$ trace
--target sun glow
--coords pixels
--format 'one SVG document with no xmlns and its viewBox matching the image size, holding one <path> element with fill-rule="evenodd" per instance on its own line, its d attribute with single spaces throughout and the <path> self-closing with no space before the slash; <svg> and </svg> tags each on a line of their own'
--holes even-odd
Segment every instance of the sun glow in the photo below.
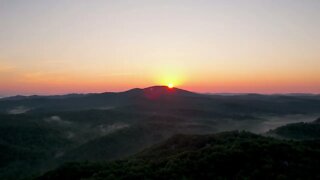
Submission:
<svg viewBox="0 0 320 180">
<path fill-rule="evenodd" d="M 164 85 L 171 89 L 172 88 L 179 86 L 180 86 L 185 83 L 185 79 L 187 78 L 183 68 L 181 66 L 167 65 L 166 66 L 162 65 L 166 68 L 160 68 L 160 65 L 159 68 L 153 71 L 155 79 L 154 82 L 155 84 L 159 84 Z"/>
<path fill-rule="evenodd" d="M 168 88 L 173 88 L 174 87 L 172 83 L 170 83 L 166 86 L 168 86 Z"/>
</svg>

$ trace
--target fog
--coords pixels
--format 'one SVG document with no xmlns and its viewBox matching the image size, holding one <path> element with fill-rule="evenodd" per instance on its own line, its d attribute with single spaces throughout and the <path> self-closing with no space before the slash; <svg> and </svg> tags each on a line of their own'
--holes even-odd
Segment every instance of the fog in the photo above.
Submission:
<svg viewBox="0 0 320 180">
<path fill-rule="evenodd" d="M 8 110 L 8 114 L 22 114 L 27 112 L 31 109 L 24 106 L 18 106 L 12 109 Z"/>
<path fill-rule="evenodd" d="M 129 127 L 129 124 L 121 123 L 113 123 L 115 124 L 108 125 L 102 124 L 98 126 L 99 131 L 103 137 L 104 134 L 105 135 L 115 132 L 115 131 Z"/>
<path fill-rule="evenodd" d="M 64 120 L 60 117 L 56 115 L 49 117 L 44 119 L 45 122 L 52 123 L 56 123 L 60 125 L 71 125 L 72 123 L 72 122 L 65 120 Z"/>
<path fill-rule="evenodd" d="M 266 117 L 264 118 L 268 120 L 263 122 L 262 123 L 257 125 L 252 131 L 252 132 L 259 133 L 263 133 L 269 130 L 274 129 L 281 126 L 292 123 L 303 122 L 310 122 L 315 121 L 319 116 L 320 118 L 320 114 L 307 115 L 303 115 L 299 114 L 300 115 L 290 115 L 282 116 Z"/>
<path fill-rule="evenodd" d="M 263 115 L 259 116 L 259 119 L 255 120 L 240 120 L 242 121 L 231 119 L 225 119 L 216 121 L 217 123 L 216 128 L 217 132 L 227 131 L 238 130 L 244 130 L 259 134 L 264 133 L 272 129 L 288 124 L 300 122 L 311 122 L 315 120 L 319 117 L 320 117 L 320 114 L 290 114 L 292 115 L 272 116 L 266 116 L 268 115 L 263 116 Z"/>
</svg>

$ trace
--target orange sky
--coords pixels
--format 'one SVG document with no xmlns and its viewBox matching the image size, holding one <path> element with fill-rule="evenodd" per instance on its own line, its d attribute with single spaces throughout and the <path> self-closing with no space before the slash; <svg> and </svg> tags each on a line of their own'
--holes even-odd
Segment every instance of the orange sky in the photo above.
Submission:
<svg viewBox="0 0 320 180">
<path fill-rule="evenodd" d="M 175 86 L 198 92 L 224 92 L 243 93 L 247 92 L 264 93 L 320 93 L 320 43 L 320 2 L 311 0 L 304 1 L 294 0 L 273 1 L 261 0 L 227 1 L 212 0 L 190 1 L 169 0 L 157 1 L 138 0 L 134 1 L 117 0 L 111 1 L 41 1 L 3 0 L 0 7 L 0 97 L 19 94 L 54 94 L 117 91 L 121 91 L 137 87 L 146 87 L 154 85 L 166 85 L 171 83 Z"/>
</svg>

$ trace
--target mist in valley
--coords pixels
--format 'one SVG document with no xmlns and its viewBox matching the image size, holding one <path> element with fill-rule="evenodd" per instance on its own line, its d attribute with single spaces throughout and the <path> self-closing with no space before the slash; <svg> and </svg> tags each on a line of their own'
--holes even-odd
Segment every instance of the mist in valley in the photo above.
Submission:
<svg viewBox="0 0 320 180">
<path fill-rule="evenodd" d="M 246 131 L 263 135 L 269 131 L 287 124 L 299 122 L 311 122 L 320 117 L 320 98 L 316 96 L 242 95 L 210 95 L 194 93 L 184 90 L 157 86 L 143 89 L 135 89 L 120 93 L 113 93 L 91 94 L 79 96 L 48 96 L 44 97 L 38 96 L 1 99 L 0 104 L 0 146 L 2 146 L 2 157 L 5 158 L 0 169 L 0 178 L 19 179 L 16 175 L 19 171 L 21 177 L 27 177 L 33 174 L 40 174 L 56 168 L 67 162 L 108 162 L 128 158 L 133 155 L 179 134 L 195 135 L 200 134 L 205 135 L 229 131 Z"/>
</svg>

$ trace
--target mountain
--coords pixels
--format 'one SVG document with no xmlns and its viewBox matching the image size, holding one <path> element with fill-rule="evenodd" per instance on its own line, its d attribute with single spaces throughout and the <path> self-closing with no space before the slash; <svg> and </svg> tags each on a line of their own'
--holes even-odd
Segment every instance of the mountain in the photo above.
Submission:
<svg viewBox="0 0 320 180">
<path fill-rule="evenodd" d="M 206 179 L 316 179 L 320 178 L 319 173 L 320 165 L 318 160 L 320 156 L 320 141 L 306 142 L 298 142 L 278 140 L 257 135 L 245 132 L 228 132 L 219 134 L 207 135 L 177 135 L 164 142 L 153 146 L 129 158 L 117 161 L 106 163 L 72 163 L 66 164 L 35 179 L 38 180 L 79 179 L 117 179 L 121 180 L 128 179 Z"/>
<path fill-rule="evenodd" d="M 173 107 L 183 109 L 198 109 L 226 113 L 226 111 L 234 113 L 254 113 L 290 114 L 294 113 L 298 114 L 319 112 L 320 98 L 316 96 L 262 95 L 255 94 L 233 95 L 228 96 L 220 95 L 211 95 L 199 94 L 176 88 L 169 88 L 165 86 L 155 86 L 143 89 L 136 88 L 128 91 L 117 93 L 83 94 L 73 94 L 57 96 L 19 96 L 0 99 L 0 113 L 15 112 L 14 109 L 25 109 L 22 112 L 30 111 L 31 112 L 73 111 L 80 110 L 114 108 L 112 109 L 123 108 L 128 108 L 132 107 L 149 109 L 153 107 L 157 109 L 169 109 Z"/>
<path fill-rule="evenodd" d="M 235 95 L 208 95 L 195 93 L 181 89 L 162 86 L 155 86 L 144 89 L 136 88 L 123 92 L 115 93 L 111 92 L 91 94 L 73 94 L 57 96 L 36 96 L 7 98 L 0 100 L 0 179 L 23 179 L 34 174 L 39 174 L 55 168 L 66 162 L 82 161 L 97 162 L 108 162 L 129 157 L 142 150 L 167 139 L 177 134 L 209 134 L 237 130 L 245 130 L 257 133 L 264 133 L 271 129 L 291 123 L 313 120 L 320 115 L 320 98 L 316 96 L 293 96 L 249 94 Z"/>
<path fill-rule="evenodd" d="M 128 96 L 138 95 L 139 96 L 144 96 L 147 98 L 151 97 L 152 98 L 153 98 L 170 95 L 183 96 L 195 96 L 200 94 L 177 88 L 170 88 L 166 86 L 151 86 L 153 87 L 148 87 L 143 89 L 137 88 L 132 89 L 121 93 L 119 94 L 124 94 Z"/>
<path fill-rule="evenodd" d="M 12 97 L 4 98 L 0 100 L 0 112 L 4 113 L 16 108 L 23 107 L 27 108 L 30 111 L 43 111 L 72 110 L 78 110 L 93 109 L 109 107 L 118 107 L 130 105 L 139 103 L 139 102 L 156 100 L 167 97 L 182 97 L 180 96 L 189 97 L 198 96 L 199 94 L 194 93 L 184 90 L 176 88 L 169 88 L 165 86 L 154 86 L 148 88 L 142 89 L 136 88 L 128 91 L 117 93 L 108 92 L 104 93 L 96 94 L 73 94 L 54 96 L 16 96 Z"/>
</svg>

